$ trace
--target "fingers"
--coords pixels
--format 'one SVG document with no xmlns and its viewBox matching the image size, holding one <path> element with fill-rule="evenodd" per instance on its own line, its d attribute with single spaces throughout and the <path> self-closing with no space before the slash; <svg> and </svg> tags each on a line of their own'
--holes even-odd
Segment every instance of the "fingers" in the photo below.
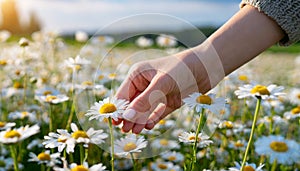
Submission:
<svg viewBox="0 0 300 171">
<path fill-rule="evenodd" d="M 169 114 L 175 110 L 172 108 L 167 107 L 164 105 L 160 105 L 162 106 L 158 106 L 158 108 L 152 113 L 147 122 L 145 126 L 145 128 L 149 130 L 153 129 L 153 128 L 158 122 L 164 118 Z"/>
</svg>

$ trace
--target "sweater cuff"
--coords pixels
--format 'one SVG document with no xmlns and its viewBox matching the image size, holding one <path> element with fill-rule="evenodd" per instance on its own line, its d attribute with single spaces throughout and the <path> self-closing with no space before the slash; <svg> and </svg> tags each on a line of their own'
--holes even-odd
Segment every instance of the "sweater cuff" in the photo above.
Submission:
<svg viewBox="0 0 300 171">
<path fill-rule="evenodd" d="M 246 5 L 250 5 L 255 7 L 256 8 L 261 12 L 262 12 L 273 19 L 282 29 L 285 32 L 286 36 L 279 42 L 281 46 L 282 45 L 286 46 L 296 42 L 300 40 L 300 18 L 299 14 L 300 8 L 300 0 L 284 0 L 286 1 L 280 0 L 243 0 L 240 4 L 240 8 L 241 8 Z"/>
</svg>

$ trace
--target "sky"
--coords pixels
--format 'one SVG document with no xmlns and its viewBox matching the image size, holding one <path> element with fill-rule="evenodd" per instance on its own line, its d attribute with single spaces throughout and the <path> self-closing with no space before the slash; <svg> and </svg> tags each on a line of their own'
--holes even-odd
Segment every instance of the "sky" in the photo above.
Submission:
<svg viewBox="0 0 300 171">
<path fill-rule="evenodd" d="M 44 29 L 49 30 L 65 31 L 86 30 L 96 30 L 116 22 L 121 19 L 131 16 L 139 15 L 147 13 L 152 13 L 166 15 L 192 24 L 196 26 L 206 26 L 210 25 L 219 26 L 228 20 L 233 14 L 239 10 L 239 0 L 16 0 L 19 2 L 18 7 L 24 20 L 28 19 L 28 11 L 34 11 L 43 25 Z M 156 27 L 158 28 L 171 29 L 177 27 L 176 23 L 172 23 L 166 22 L 166 18 L 157 16 L 151 19 L 140 17 L 123 23 L 123 25 L 117 25 L 120 30 L 128 29 Z"/>
</svg>

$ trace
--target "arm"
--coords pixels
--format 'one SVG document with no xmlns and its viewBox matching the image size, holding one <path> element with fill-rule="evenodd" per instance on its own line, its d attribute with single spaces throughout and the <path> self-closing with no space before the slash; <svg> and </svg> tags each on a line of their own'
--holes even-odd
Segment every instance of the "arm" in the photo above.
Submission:
<svg viewBox="0 0 300 171">
<path fill-rule="evenodd" d="M 283 38 L 284 34 L 280 27 L 270 18 L 256 9 L 250 6 L 245 6 L 225 24 L 204 42 L 200 45 L 169 57 L 162 58 L 155 60 L 145 61 L 134 66 L 129 75 L 121 85 L 116 95 L 117 97 L 129 100 L 130 104 L 123 115 L 124 116 L 122 131 L 127 132 L 131 130 L 135 133 L 140 133 L 143 128 L 152 129 L 154 125 L 170 113 L 178 108 L 182 105 L 181 99 L 196 91 L 204 93 L 208 91 L 212 88 L 227 75 L 250 60 L 263 51 Z"/>
</svg>

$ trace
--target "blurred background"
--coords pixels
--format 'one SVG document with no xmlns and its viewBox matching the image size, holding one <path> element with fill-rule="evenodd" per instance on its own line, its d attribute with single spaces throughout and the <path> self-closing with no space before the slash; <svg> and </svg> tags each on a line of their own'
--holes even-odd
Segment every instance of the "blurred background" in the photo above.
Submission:
<svg viewBox="0 0 300 171">
<path fill-rule="evenodd" d="M 212 31 L 228 20 L 235 12 L 239 10 L 239 0 L 156 0 L 149 1 L 143 0 L 0 0 L 1 13 L 0 14 L 0 30 L 8 30 L 13 34 L 26 35 L 42 29 L 60 32 L 62 34 L 71 34 L 78 30 L 82 30 L 91 34 L 105 26 L 113 22 L 122 18 L 138 14 L 147 13 L 159 13 L 174 16 L 189 22 L 197 27 L 212 30 Z M 152 27 L 147 26 L 147 21 L 138 21 L 126 24 L 115 31 L 119 32 L 129 32 L 150 29 L 169 31 L 181 29 L 179 25 L 162 22 L 157 18 L 155 23 L 150 23 Z"/>
</svg>

